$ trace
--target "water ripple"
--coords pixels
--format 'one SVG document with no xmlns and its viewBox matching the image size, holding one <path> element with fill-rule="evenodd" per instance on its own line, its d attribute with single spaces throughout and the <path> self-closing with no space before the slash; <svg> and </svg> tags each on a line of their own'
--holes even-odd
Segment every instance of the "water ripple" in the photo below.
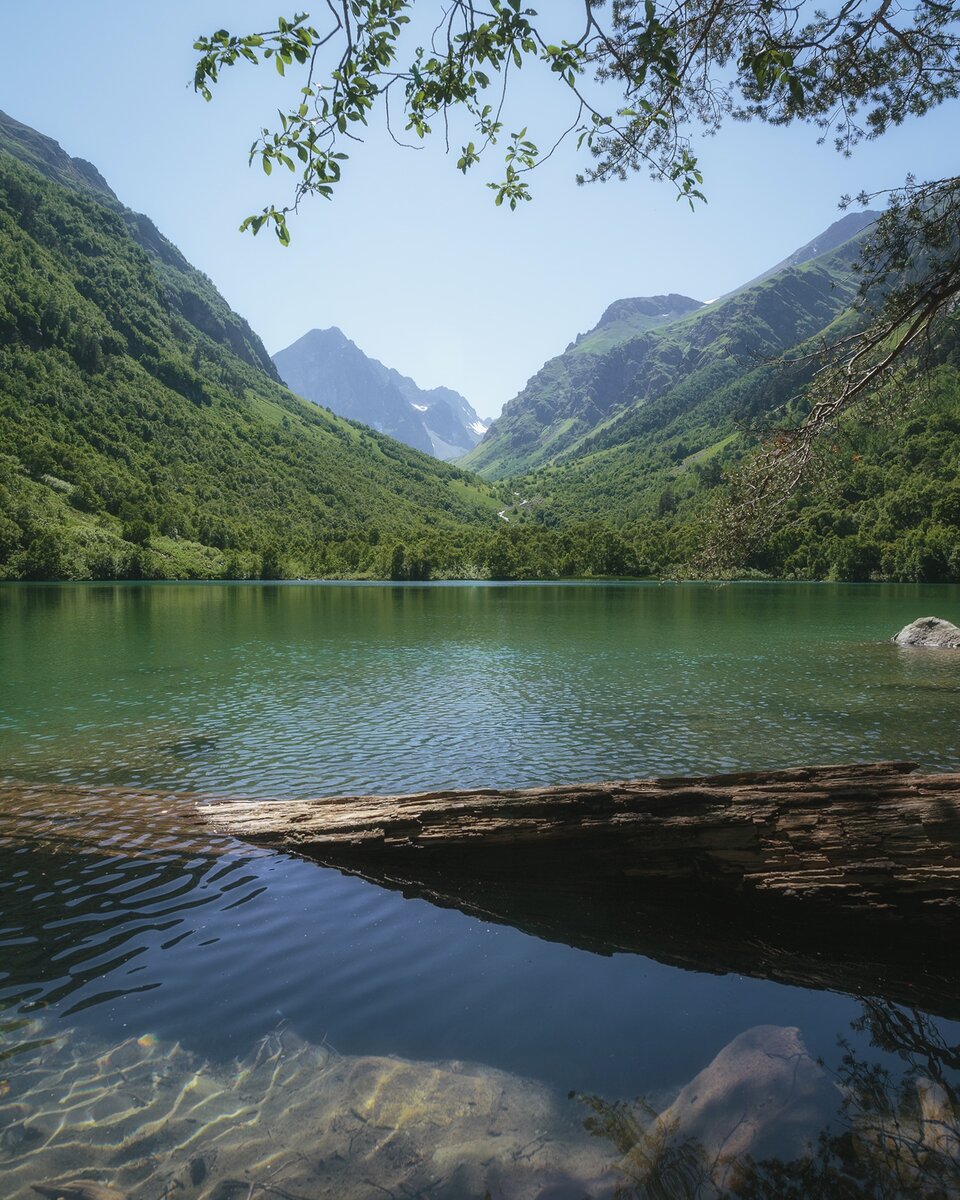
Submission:
<svg viewBox="0 0 960 1200">
<path fill-rule="evenodd" d="M 958 589 L 792 587 L 582 587 L 98 586 L 0 589 L 0 764 L 12 781 L 0 787 L 0 1004 L 74 1014 L 109 1039 L 152 1032 L 194 1043 L 208 1056 L 229 1056 L 286 1018 L 317 1042 L 328 1036 L 342 1051 L 481 1060 L 574 1087 L 636 1094 L 637 1081 L 664 1087 L 684 1078 L 748 1023 L 806 1025 L 809 1042 L 843 1024 L 851 1002 L 736 978 L 706 979 L 625 956 L 602 960 L 426 905 L 281 855 L 260 854 L 201 828 L 194 806 L 209 796 L 289 797 L 637 777 L 868 758 L 915 758 L 930 769 L 960 768 L 960 656 L 906 655 L 885 639 L 920 612 L 953 612 Z"/>
</svg>

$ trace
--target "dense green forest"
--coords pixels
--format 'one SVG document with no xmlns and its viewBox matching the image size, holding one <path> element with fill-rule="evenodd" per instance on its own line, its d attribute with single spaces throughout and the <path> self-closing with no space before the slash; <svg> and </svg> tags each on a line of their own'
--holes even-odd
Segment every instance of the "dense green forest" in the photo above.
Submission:
<svg viewBox="0 0 960 1200">
<path fill-rule="evenodd" d="M 472 459 L 512 444 L 497 473 L 516 460 L 523 472 L 488 482 L 299 399 L 282 386 L 258 337 L 147 219 L 124 208 L 92 166 L 67 156 L 55 142 L 0 116 L 0 578 L 544 578 L 683 575 L 696 560 L 728 473 L 757 446 L 749 423 L 799 394 L 784 419 L 801 416 L 808 363 L 774 363 L 770 354 L 809 348 L 811 339 L 853 328 L 851 264 L 857 242 L 843 241 L 808 262 L 791 263 L 718 305 L 700 307 L 680 296 L 616 303 L 593 332 L 547 366 Z M 912 401 L 844 422 L 824 454 L 821 469 L 742 568 L 745 574 L 795 578 L 960 580 L 960 336 L 956 322 L 902 377 Z"/>
<path fill-rule="evenodd" d="M 810 481 L 797 492 L 762 543 L 742 562 L 738 574 L 776 578 L 950 582 L 960 580 L 960 323 L 954 321 L 931 352 L 934 362 L 908 365 L 883 399 L 846 418 L 823 448 Z M 727 477 L 754 454 L 758 437 L 729 412 L 711 421 L 709 409 L 724 402 L 723 389 L 717 389 L 707 410 L 680 414 L 613 447 L 605 447 L 508 482 L 533 499 L 515 517 L 529 528 L 601 530 L 611 550 L 607 565 L 611 574 L 688 575 L 699 558 L 718 518 L 722 521 Z M 797 383 L 790 373 L 770 366 L 739 382 L 748 399 L 755 388 L 777 402 L 787 401 Z M 799 398 L 779 418 L 787 424 L 802 417 L 802 391 Z"/>
<path fill-rule="evenodd" d="M 91 189 L 60 184 L 0 151 L 0 569 L 6 578 L 115 578 L 308 575 L 382 569 L 393 561 L 394 547 L 420 531 L 455 538 L 469 529 L 492 527 L 498 505 L 492 489 L 466 474 L 297 398 L 279 384 L 263 347 L 205 280 L 147 223 Z"/>
</svg>

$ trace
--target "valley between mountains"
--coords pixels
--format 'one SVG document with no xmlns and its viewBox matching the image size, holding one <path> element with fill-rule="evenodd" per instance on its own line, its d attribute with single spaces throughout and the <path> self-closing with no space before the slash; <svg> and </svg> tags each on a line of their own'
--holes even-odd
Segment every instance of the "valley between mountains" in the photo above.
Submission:
<svg viewBox="0 0 960 1200">
<path fill-rule="evenodd" d="M 125 208 L 95 167 L 10 116 L 0 115 L 0 579 L 222 578 L 521 579 L 688 576 L 724 500 L 730 474 L 754 455 L 762 434 L 803 416 L 819 350 L 864 322 L 857 262 L 876 213 L 852 211 L 756 279 L 710 303 L 677 294 L 613 299 L 596 324 L 541 367 L 493 423 L 482 420 L 466 398 L 447 388 L 425 389 L 367 355 L 339 329 L 311 330 L 271 357 L 254 331 L 148 219 Z M 803 579 L 953 581 L 960 579 L 960 343 L 956 318 L 918 358 L 904 363 L 882 399 L 843 420 L 787 509 L 735 568 L 738 575 Z"/>
</svg>

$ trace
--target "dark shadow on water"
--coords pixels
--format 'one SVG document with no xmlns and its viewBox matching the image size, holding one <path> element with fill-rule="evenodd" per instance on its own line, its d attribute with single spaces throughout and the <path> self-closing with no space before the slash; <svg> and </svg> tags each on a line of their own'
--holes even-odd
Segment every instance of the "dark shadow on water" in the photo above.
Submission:
<svg viewBox="0 0 960 1200">
<path fill-rule="evenodd" d="M 244 869 L 261 852 L 213 833 L 198 821 L 196 798 L 114 789 L 0 783 L 0 946 L 7 945 L 0 969 L 0 997 L 47 1003 L 96 1003 L 89 997 L 154 987 L 155 955 L 146 976 L 136 959 L 200 932 L 206 908 L 235 909 L 259 896 L 269 882 L 261 873 Z M 438 868 L 422 853 L 386 864 L 329 864 L 388 889 L 538 937 L 602 955 L 629 953 L 700 973 L 739 974 L 802 987 L 884 999 L 951 1019 L 960 1019 L 960 976 L 949 926 L 936 937 L 906 914 L 881 926 L 856 920 L 837 921 L 829 910 L 803 907 L 799 920 L 789 906 L 705 893 L 690 885 L 640 884 L 619 874 L 599 874 L 594 863 L 571 863 L 568 853 L 556 862 L 545 849 L 533 865 L 525 853 L 482 856 Z M 209 752 L 208 738 L 182 738 L 175 751 L 190 755 Z"/>
<path fill-rule="evenodd" d="M 555 863 L 544 849 L 533 866 L 525 852 L 518 850 L 515 863 L 506 850 L 492 863 L 483 854 L 445 868 L 432 865 L 425 854 L 409 856 L 400 862 L 327 863 L 384 887 L 488 921 L 509 925 L 535 936 L 604 955 L 634 953 L 676 967 L 714 974 L 736 973 L 808 988 L 844 992 L 857 997 L 878 995 L 954 1020 L 960 1019 L 960 971 L 948 929 L 933 936 L 921 919 L 907 916 L 880 924 L 869 918 L 846 917 L 841 923 L 830 909 L 803 906 L 799 917 L 791 905 L 768 901 L 760 905 L 755 896 L 725 896 L 684 883 L 648 886 L 612 873 L 607 876 L 586 866 L 581 871 L 563 854 Z"/>
</svg>

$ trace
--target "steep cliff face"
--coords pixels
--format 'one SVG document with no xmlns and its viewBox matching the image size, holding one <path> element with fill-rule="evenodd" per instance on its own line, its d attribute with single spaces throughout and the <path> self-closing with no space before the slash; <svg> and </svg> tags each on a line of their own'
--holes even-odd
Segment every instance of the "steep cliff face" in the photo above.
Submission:
<svg viewBox="0 0 960 1200">
<path fill-rule="evenodd" d="M 860 238 L 876 214 L 859 214 L 843 219 L 758 280 L 709 305 L 677 295 L 619 300 L 607 309 L 596 326 L 541 369 L 491 426 L 479 447 L 463 459 L 463 464 L 493 479 L 580 456 L 601 441 L 613 445 L 619 428 L 626 438 L 634 417 L 651 405 L 670 418 L 771 358 L 783 354 L 827 328 L 852 303 L 858 282 L 850 267 L 859 255 Z"/>
<path fill-rule="evenodd" d="M 274 363 L 287 385 L 299 395 L 340 415 L 363 423 L 413 447 L 441 459 L 458 458 L 477 444 L 486 428 L 465 398 L 449 388 L 422 389 L 410 378 L 365 355 L 339 328 L 334 327 L 324 330 L 314 329 L 274 356 Z"/>
</svg>

